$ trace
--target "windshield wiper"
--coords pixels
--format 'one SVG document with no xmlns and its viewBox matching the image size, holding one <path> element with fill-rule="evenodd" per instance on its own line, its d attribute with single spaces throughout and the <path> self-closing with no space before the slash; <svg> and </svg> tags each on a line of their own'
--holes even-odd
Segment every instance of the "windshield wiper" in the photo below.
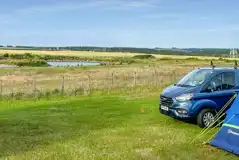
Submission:
<svg viewBox="0 0 239 160">
<path fill-rule="evenodd" d="M 176 86 L 185 87 L 194 87 L 194 86 L 182 84 L 176 84 Z"/>
</svg>

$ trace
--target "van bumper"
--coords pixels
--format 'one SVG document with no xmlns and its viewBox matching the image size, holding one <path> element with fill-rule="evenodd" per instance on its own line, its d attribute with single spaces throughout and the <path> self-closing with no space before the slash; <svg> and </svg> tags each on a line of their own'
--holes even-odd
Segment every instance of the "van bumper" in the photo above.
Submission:
<svg viewBox="0 0 239 160">
<path fill-rule="evenodd" d="M 169 108 L 168 111 L 162 110 L 160 104 L 159 106 L 159 110 L 161 114 L 171 117 L 177 119 L 192 119 L 193 117 L 188 114 L 190 113 L 186 114 L 179 114 L 177 111 L 178 108 Z"/>
</svg>

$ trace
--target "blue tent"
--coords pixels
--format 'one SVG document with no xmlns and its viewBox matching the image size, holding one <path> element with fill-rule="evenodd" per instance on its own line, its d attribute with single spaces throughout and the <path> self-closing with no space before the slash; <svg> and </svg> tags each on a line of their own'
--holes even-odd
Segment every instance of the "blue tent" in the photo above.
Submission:
<svg viewBox="0 0 239 160">
<path fill-rule="evenodd" d="M 239 155 L 239 95 L 237 95 L 236 99 L 235 99 L 230 108 L 230 109 L 227 110 L 227 115 L 222 126 L 222 127 L 214 138 L 209 144 L 216 147 L 220 148 L 233 153 Z"/>
</svg>

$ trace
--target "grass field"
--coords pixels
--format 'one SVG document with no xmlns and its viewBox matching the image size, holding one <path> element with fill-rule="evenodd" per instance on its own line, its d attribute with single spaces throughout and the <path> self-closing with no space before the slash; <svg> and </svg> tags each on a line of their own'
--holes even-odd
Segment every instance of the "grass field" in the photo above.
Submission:
<svg viewBox="0 0 239 160">
<path fill-rule="evenodd" d="M 158 108 L 159 95 L 163 88 L 172 83 L 179 77 L 197 67 L 208 66 L 207 62 L 183 61 L 159 61 L 157 65 L 143 64 L 138 64 L 122 66 L 109 66 L 82 68 L 78 67 L 56 68 L 49 68 L 41 67 L 33 68 L 29 67 L 5 69 L 0 69 L 0 80 L 3 81 L 1 90 L 9 89 L 13 93 L 21 91 L 27 93 L 32 92 L 35 86 L 38 90 L 40 87 L 44 93 L 47 89 L 52 90 L 61 87 L 61 79 L 56 79 L 63 75 L 66 77 L 64 85 L 64 89 L 77 87 L 78 83 L 84 84 L 86 90 L 91 83 L 91 88 L 96 90 L 88 95 L 72 95 L 61 97 L 59 95 L 42 97 L 40 100 L 26 98 L 21 100 L 7 99 L 0 100 L 0 159 L 19 160 L 67 159 L 72 160 L 90 159 L 103 160 L 109 159 L 115 160 L 119 159 L 124 160 L 138 159 L 147 160 L 189 160 L 193 159 L 216 160 L 239 159 L 232 154 L 204 144 L 202 143 L 218 130 L 218 128 L 214 130 L 204 138 L 198 140 L 193 144 L 189 144 L 194 137 L 202 130 L 199 127 L 193 124 L 178 121 L 160 114 Z M 36 86 L 32 85 L 35 79 L 37 81 Z M 88 77 L 89 73 L 91 75 L 90 84 Z M 114 78 L 112 82 L 112 73 L 114 73 Z M 137 72 L 137 79 L 133 74 Z M 220 65 L 229 65 L 224 63 Z"/>
<path fill-rule="evenodd" d="M 123 94 L 119 94 L 108 96 L 104 96 L 95 94 L 89 97 L 73 97 L 65 99 L 61 99 L 57 98 L 48 100 L 33 101 L 29 100 L 25 101 L 0 102 L 1 107 L 0 110 L 0 157 L 11 160 L 16 159 L 29 159 L 33 160 L 44 159 L 67 159 L 71 160 L 88 159 L 94 159 L 103 160 L 110 159 L 115 160 L 119 159 L 123 160 L 127 159 L 178 160 L 204 159 L 205 160 L 229 160 L 237 159 L 238 157 L 207 145 L 202 144 L 205 139 L 199 140 L 192 144 L 188 143 L 202 130 L 195 125 L 182 122 L 161 115 L 158 111 L 158 98 L 156 91 L 154 96 L 147 96 L 139 98 L 136 95 L 132 96 L 126 96 Z M 144 112 L 141 112 L 142 108 L 144 108 Z"/>
</svg>

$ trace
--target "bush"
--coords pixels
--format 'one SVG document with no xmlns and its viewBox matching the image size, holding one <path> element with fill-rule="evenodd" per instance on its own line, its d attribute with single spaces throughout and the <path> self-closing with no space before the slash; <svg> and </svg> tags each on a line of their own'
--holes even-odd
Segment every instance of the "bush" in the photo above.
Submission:
<svg viewBox="0 0 239 160">
<path fill-rule="evenodd" d="M 7 54 L 6 52 L 3 56 L 3 57 L 8 58 L 9 56 L 8 52 Z"/>
<path fill-rule="evenodd" d="M 52 92 L 52 94 L 60 94 L 62 92 L 58 89 L 54 89 Z"/>
<path fill-rule="evenodd" d="M 133 58 L 140 59 L 152 59 L 156 58 L 152 55 L 148 54 L 144 55 L 137 55 L 133 56 Z"/>
<path fill-rule="evenodd" d="M 48 63 L 46 61 L 37 59 L 33 59 L 27 60 L 29 59 L 16 60 L 17 59 L 13 60 L 8 60 L 4 63 L 12 65 L 16 65 L 20 67 L 24 66 L 39 67 L 44 66 L 48 66 Z"/>
<path fill-rule="evenodd" d="M 172 58 L 168 57 L 162 57 L 164 58 L 160 58 L 160 60 L 174 60 Z"/>
<path fill-rule="evenodd" d="M 26 53 L 23 55 L 24 59 L 31 59 L 35 57 L 35 55 L 33 55 L 30 53 Z"/>
<path fill-rule="evenodd" d="M 194 57 L 190 57 L 188 58 L 184 59 L 186 60 L 200 60 L 198 58 Z"/>
<path fill-rule="evenodd" d="M 7 58 L 16 59 L 24 59 L 24 55 L 22 54 L 9 54 L 9 57 Z"/>
<path fill-rule="evenodd" d="M 234 61 L 229 59 L 224 59 L 224 62 L 229 63 Z"/>
<path fill-rule="evenodd" d="M 47 62 L 42 60 L 28 60 L 24 61 L 20 61 L 16 63 L 18 64 L 15 65 L 22 66 L 28 66 L 37 67 L 44 66 L 48 66 Z"/>
<path fill-rule="evenodd" d="M 6 60 L 5 63 L 19 66 L 48 66 L 47 61 L 91 61 L 104 62 L 108 62 L 120 64 L 131 64 L 135 62 L 136 61 L 132 58 L 128 57 L 86 57 L 70 56 L 50 55 L 37 55 L 30 53 L 26 53 L 22 54 L 6 54 L 1 56 L 0 59 L 5 60 Z M 144 59 L 155 58 L 154 56 L 150 55 L 140 55 L 133 57 L 139 59 Z M 108 63 L 102 63 L 102 65 L 106 65 Z"/>
</svg>

